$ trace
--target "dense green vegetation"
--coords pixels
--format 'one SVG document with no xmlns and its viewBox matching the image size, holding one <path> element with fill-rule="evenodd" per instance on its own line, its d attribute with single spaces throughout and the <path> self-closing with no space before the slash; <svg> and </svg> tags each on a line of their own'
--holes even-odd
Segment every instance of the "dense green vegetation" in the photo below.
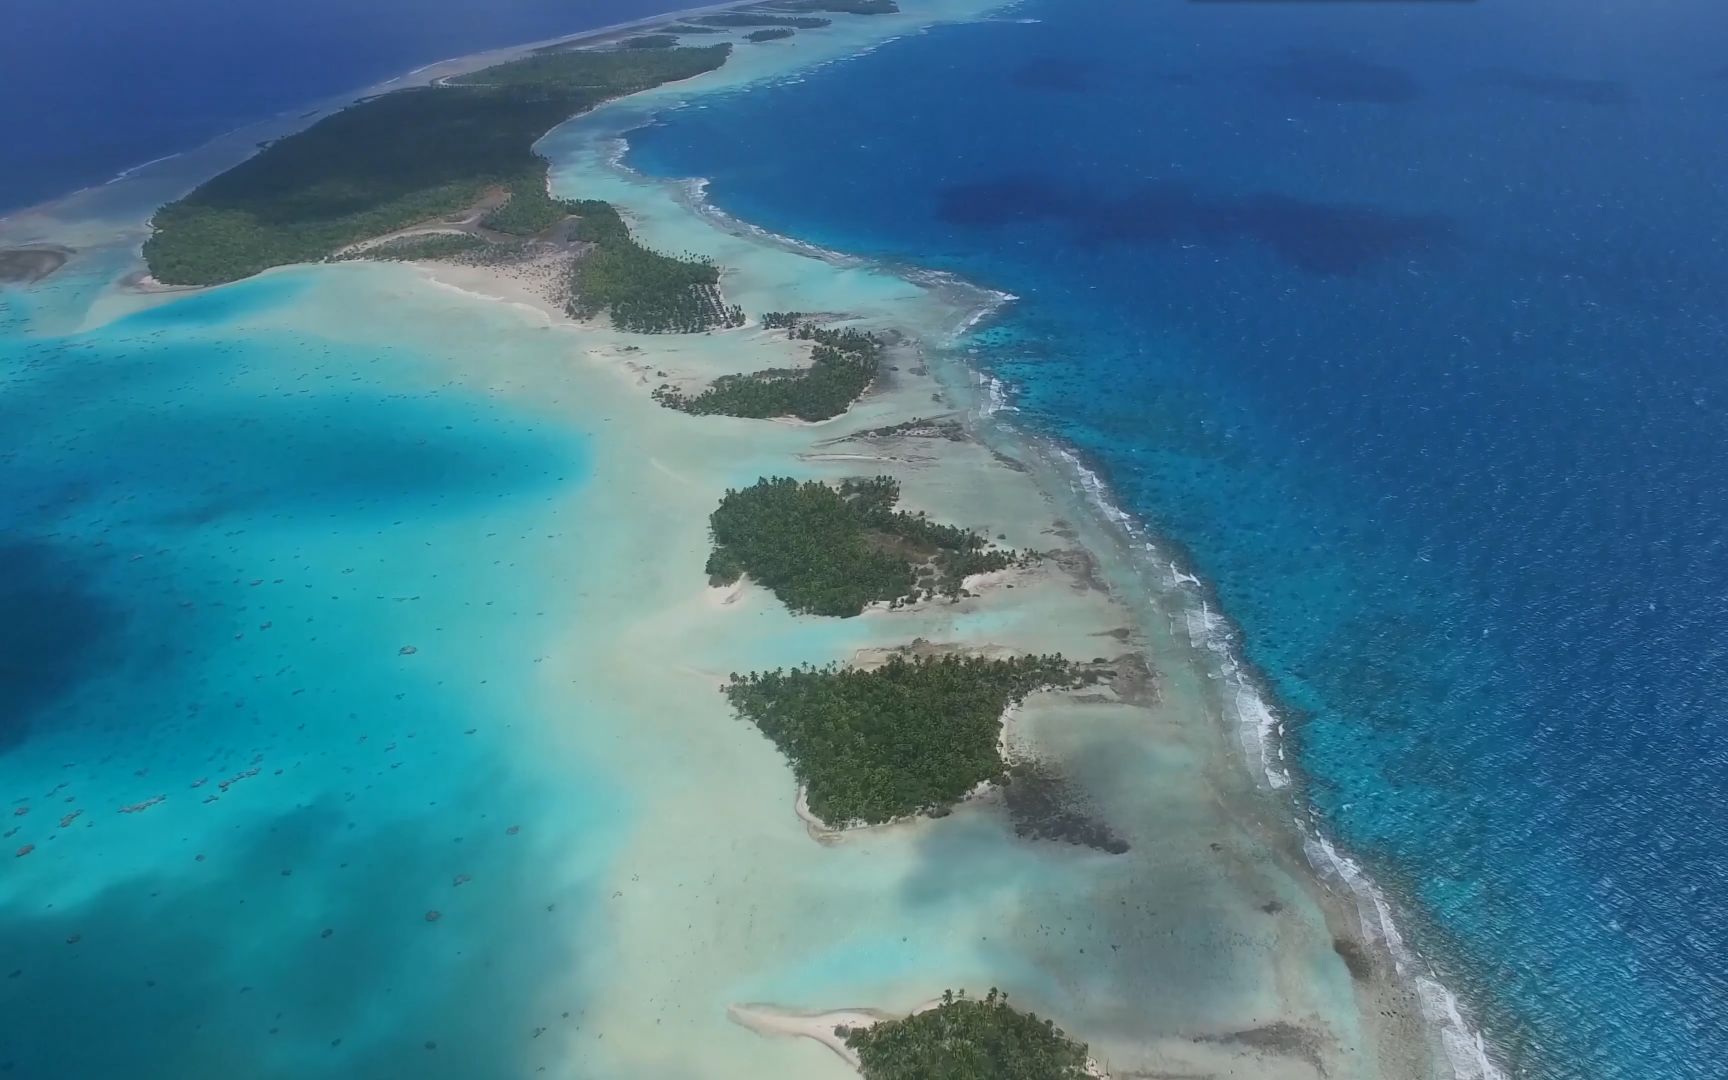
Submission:
<svg viewBox="0 0 1728 1080">
<path fill-rule="evenodd" d="M 1010 1008 L 1007 995 L 993 989 L 980 1001 L 945 992 L 940 1006 L 901 1019 L 879 1023 L 868 1028 L 839 1032 L 859 1058 L 863 1080 L 1086 1080 L 1086 1046 L 1071 1039 L 1050 1021 Z"/>
<path fill-rule="evenodd" d="M 350 252 L 338 257 L 339 260 L 397 261 L 423 260 L 455 260 L 473 257 L 494 247 L 482 238 L 460 233 L 441 233 L 403 237 Z"/>
<path fill-rule="evenodd" d="M 790 27 L 798 29 L 817 29 L 831 25 L 831 19 L 767 14 L 749 14 L 737 12 L 729 12 L 720 14 L 695 18 L 690 22 L 718 27 L 737 28 L 766 27 Z"/>
<path fill-rule="evenodd" d="M 761 418 L 793 416 L 809 421 L 825 420 L 843 413 L 873 382 L 879 370 L 882 344 L 874 335 L 853 329 L 833 330 L 806 324 L 794 330 L 793 338 L 815 341 L 811 366 L 801 369 L 772 369 L 717 378 L 707 389 L 691 398 L 668 386 L 657 387 L 653 395 L 662 405 L 692 414 Z"/>
<path fill-rule="evenodd" d="M 680 35 L 697 34 L 718 34 L 727 32 L 722 28 L 718 27 L 686 24 L 675 24 L 659 28 L 668 32 Z"/>
<path fill-rule="evenodd" d="M 792 37 L 796 31 L 786 28 L 772 28 L 753 31 L 746 35 L 747 40 L 754 43 L 759 43 Z"/>
<path fill-rule="evenodd" d="M 762 315 L 760 321 L 764 328 L 792 328 L 804 321 L 804 312 L 767 312 Z"/>
<path fill-rule="evenodd" d="M 359 102 L 265 148 L 260 153 L 158 211 L 144 253 L 152 275 L 165 283 L 201 285 L 237 280 L 273 266 L 322 259 L 355 242 L 463 211 L 502 187 L 511 191 L 510 203 L 486 223 L 505 231 L 527 232 L 559 215 L 559 205 L 545 194 L 546 163 L 532 153 L 532 144 L 550 128 L 604 100 L 711 70 L 725 62 L 729 45 L 701 48 L 605 51 L 581 50 L 540 53 L 433 86 L 392 92 Z"/>
<path fill-rule="evenodd" d="M 741 309 L 724 307 L 717 291 L 718 269 L 710 260 L 695 257 L 677 258 L 650 250 L 635 241 L 615 208 L 603 201 L 589 200 L 569 204 L 579 218 L 573 238 L 595 245 L 575 263 L 570 313 L 584 319 L 609 310 L 614 327 L 645 333 L 697 332 L 719 325 L 741 325 L 745 319 Z"/>
<path fill-rule="evenodd" d="M 621 47 L 628 49 L 651 49 L 670 48 L 677 44 L 677 36 L 672 34 L 653 34 L 637 36 L 625 39 L 619 43 Z"/>
<path fill-rule="evenodd" d="M 897 655 L 876 670 L 808 667 L 732 676 L 724 691 L 734 708 L 758 727 L 785 754 L 805 791 L 810 811 L 826 823 L 880 823 L 911 814 L 942 812 L 982 783 L 1002 779 L 1006 769 L 998 747 L 1003 711 L 1037 689 L 1080 686 L 1095 676 L 1056 655 L 996 660 L 947 654 L 912 658 Z"/>
<path fill-rule="evenodd" d="M 930 596 L 960 597 L 965 576 L 1015 565 L 1016 553 L 991 548 L 983 536 L 970 530 L 932 523 L 924 515 L 895 510 L 900 488 L 891 477 L 843 480 L 838 487 L 783 477 L 765 478 L 743 490 L 729 490 L 709 520 L 714 547 L 706 568 L 712 582 L 728 585 L 746 574 L 769 589 L 793 611 L 844 617 L 860 614 L 867 604 L 881 601 L 896 606 Z"/>
</svg>

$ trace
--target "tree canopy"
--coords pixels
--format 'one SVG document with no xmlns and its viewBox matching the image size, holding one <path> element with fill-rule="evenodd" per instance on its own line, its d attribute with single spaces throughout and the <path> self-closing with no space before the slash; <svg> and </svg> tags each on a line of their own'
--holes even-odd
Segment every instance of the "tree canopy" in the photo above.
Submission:
<svg viewBox="0 0 1728 1080">
<path fill-rule="evenodd" d="M 486 222 L 496 229 L 525 234 L 559 219 L 565 211 L 546 193 L 546 163 L 532 152 L 532 144 L 553 126 L 608 99 L 718 68 L 731 48 L 723 44 L 710 47 L 611 51 L 573 50 L 535 54 L 430 86 L 396 91 L 360 101 L 266 147 L 261 152 L 157 211 L 144 252 L 151 274 L 167 284 L 209 285 L 237 280 L 273 266 L 324 259 L 348 245 L 464 210 L 499 188 L 510 192 L 510 201 Z"/>
<path fill-rule="evenodd" d="M 992 988 L 981 1001 L 946 991 L 939 1006 L 904 1018 L 844 1032 L 845 1043 L 858 1054 L 863 1080 L 1086 1080 L 1087 1046 L 1070 1038 L 1050 1021 L 1009 1007 L 1006 995 Z"/>
<path fill-rule="evenodd" d="M 588 200 L 568 204 L 579 217 L 573 236 L 594 246 L 575 263 L 570 313 L 581 319 L 606 311 L 617 328 L 645 333 L 698 332 L 712 327 L 743 324 L 743 311 L 724 306 L 717 289 L 719 270 L 710 259 L 693 256 L 679 258 L 656 252 L 637 243 L 614 207 L 602 201 Z"/>
<path fill-rule="evenodd" d="M 999 752 L 1002 715 L 1007 708 L 1038 688 L 1078 686 L 1096 676 L 1056 655 L 995 659 L 952 655 L 910 658 L 897 655 L 876 669 L 808 667 L 732 676 L 724 691 L 738 713 L 753 722 L 788 757 L 813 813 L 827 823 L 878 823 L 913 814 L 939 812 L 963 798 L 979 784 L 1002 779 L 1006 765 Z"/>
<path fill-rule="evenodd" d="M 878 375 L 883 344 L 874 334 L 853 329 L 827 329 L 805 324 L 792 330 L 793 339 L 814 341 L 811 366 L 801 369 L 768 369 L 750 373 L 722 376 L 698 394 L 690 397 L 668 385 L 655 389 L 654 398 L 667 407 L 697 415 L 722 415 L 753 418 L 794 416 L 809 421 L 821 421 L 844 413 L 870 386 Z"/>
<path fill-rule="evenodd" d="M 749 488 L 728 491 L 709 520 L 714 548 L 706 566 L 712 582 L 728 584 L 746 574 L 775 593 L 793 611 L 836 616 L 857 616 L 869 602 L 904 603 L 935 595 L 959 597 L 965 576 L 1015 565 L 1017 553 L 991 548 L 983 536 L 970 530 L 934 523 L 924 515 L 895 510 L 900 488 L 891 477 L 843 480 L 838 486 L 783 477 L 763 478 Z"/>
</svg>

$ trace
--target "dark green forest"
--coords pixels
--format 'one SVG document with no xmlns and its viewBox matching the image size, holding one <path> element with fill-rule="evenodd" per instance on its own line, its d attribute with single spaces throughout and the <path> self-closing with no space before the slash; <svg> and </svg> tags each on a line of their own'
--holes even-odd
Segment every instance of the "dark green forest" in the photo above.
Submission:
<svg viewBox="0 0 1728 1080">
<path fill-rule="evenodd" d="M 511 202 L 486 222 L 501 231 L 526 234 L 560 219 L 563 210 L 545 193 L 546 163 L 531 152 L 533 143 L 553 126 L 608 99 L 709 71 L 725 62 L 730 46 L 608 51 L 578 50 L 537 54 L 427 87 L 396 91 L 358 102 L 264 148 L 261 152 L 158 211 L 143 251 L 153 277 L 168 284 L 207 285 L 236 280 L 278 265 L 319 260 L 352 243 L 453 214 L 479 202 L 489 192 L 508 189 Z"/>
<path fill-rule="evenodd" d="M 698 332 L 716 326 L 740 326 L 744 320 L 742 309 L 724 307 L 716 288 L 720 270 L 709 260 L 692 256 L 678 258 L 650 250 L 636 242 L 614 207 L 604 201 L 590 200 L 569 203 L 570 210 L 580 216 L 574 232 L 575 238 L 596 246 L 575 263 L 570 311 L 574 317 L 587 318 L 604 311 L 610 312 L 614 326 L 623 330 L 650 333 Z"/>
<path fill-rule="evenodd" d="M 1007 995 L 993 989 L 981 1000 L 945 992 L 940 1006 L 907 1017 L 840 1033 L 859 1058 L 863 1080 L 1086 1080 L 1086 1046 L 1069 1038 L 1052 1021 L 1015 1010 L 1007 1004 Z"/>
<path fill-rule="evenodd" d="M 895 510 L 900 488 L 891 477 L 843 480 L 838 486 L 783 477 L 763 478 L 749 488 L 728 491 L 709 520 L 714 549 L 705 567 L 712 583 L 729 584 L 746 574 L 770 590 L 792 611 L 843 617 L 859 615 L 870 602 L 884 601 L 894 606 L 933 596 L 960 597 L 966 575 L 1011 567 L 1019 559 L 1015 552 L 991 548 L 983 536 L 970 530 L 931 522 L 925 515 Z"/>
<path fill-rule="evenodd" d="M 753 31 L 746 35 L 746 40 L 755 43 L 760 43 L 788 38 L 794 36 L 795 31 L 788 28 L 770 28 Z"/>
<path fill-rule="evenodd" d="M 814 341 L 811 366 L 801 369 L 772 369 L 717 378 L 708 389 L 689 397 L 666 385 L 655 389 L 654 398 L 667 407 L 693 414 L 761 418 L 793 416 L 809 421 L 820 421 L 842 414 L 868 389 L 878 374 L 883 344 L 875 335 L 852 329 L 834 330 L 804 324 L 793 329 L 793 339 Z"/>
<path fill-rule="evenodd" d="M 734 708 L 763 732 L 790 761 L 797 780 L 804 785 L 810 810 L 823 821 L 835 825 L 856 821 L 880 823 L 911 814 L 943 812 L 982 782 L 1001 780 L 1007 767 L 997 748 L 1004 710 L 1037 689 L 1079 686 L 1096 677 L 1056 655 L 995 660 L 946 654 L 913 658 L 895 656 L 878 669 L 804 668 L 732 676 L 724 691 Z"/>
</svg>

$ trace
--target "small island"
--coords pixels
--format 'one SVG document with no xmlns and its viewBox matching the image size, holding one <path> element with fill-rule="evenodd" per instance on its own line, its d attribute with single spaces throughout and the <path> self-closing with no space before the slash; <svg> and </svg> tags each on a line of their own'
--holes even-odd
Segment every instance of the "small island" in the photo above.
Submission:
<svg viewBox="0 0 1728 1080">
<path fill-rule="evenodd" d="M 650 34 L 631 37 L 619 42 L 619 47 L 627 49 L 655 49 L 670 48 L 677 45 L 678 39 L 675 34 Z"/>
<path fill-rule="evenodd" d="M 826 329 L 807 323 L 792 328 L 791 339 L 814 341 L 811 366 L 800 369 L 772 369 L 720 377 L 702 392 L 690 397 L 667 384 L 656 389 L 652 396 L 664 406 L 695 415 L 721 415 L 749 418 L 796 417 L 813 423 L 843 414 L 872 384 L 878 375 L 884 342 L 874 334 L 853 329 Z M 775 313 L 763 317 L 764 327 Z"/>
<path fill-rule="evenodd" d="M 756 29 L 745 36 L 747 40 L 753 43 L 760 43 L 794 37 L 795 30 L 787 28 Z"/>
<path fill-rule="evenodd" d="M 996 659 L 948 654 L 892 657 L 877 668 L 808 667 L 732 676 L 723 691 L 738 713 L 756 725 L 790 761 L 810 813 L 830 827 L 879 824 L 914 815 L 939 816 L 982 786 L 1003 781 L 1008 768 L 1001 751 L 1002 718 L 1007 709 L 1038 689 L 1074 689 L 1099 681 L 1099 670 L 1052 655 Z"/>
<path fill-rule="evenodd" d="M 900 486 L 890 477 L 844 479 L 838 486 L 783 477 L 763 478 L 749 488 L 729 490 L 709 519 L 714 548 L 705 568 L 713 585 L 730 585 L 746 575 L 771 590 L 793 612 L 845 617 L 859 615 L 868 604 L 879 602 L 896 607 L 928 597 L 961 598 L 966 576 L 1005 569 L 1026 561 L 1027 557 L 991 547 L 983 536 L 971 530 L 930 522 L 925 515 L 895 510 Z"/>
<path fill-rule="evenodd" d="M 729 44 L 681 49 L 656 41 L 653 48 L 547 50 L 421 88 L 391 92 L 357 103 L 296 134 L 274 141 L 253 157 L 158 211 L 143 251 L 152 277 L 166 285 L 211 285 L 237 280 L 275 266 L 332 259 L 509 258 L 515 242 L 531 240 L 563 256 L 569 268 L 569 310 L 580 319 L 608 313 L 617 328 L 640 332 L 692 332 L 743 323 L 743 312 L 724 305 L 717 288 L 719 269 L 709 260 L 668 256 L 638 244 L 614 208 L 604 202 L 557 200 L 548 191 L 548 163 L 533 153 L 533 142 L 563 121 L 610 99 L 717 69 L 731 53 Z"/>
<path fill-rule="evenodd" d="M 901 1019 L 885 1020 L 861 1027 L 836 1026 L 835 1033 L 857 1057 L 857 1066 L 864 1080 L 1094 1080 L 1101 1074 L 1088 1058 L 1086 1045 L 1070 1038 L 1051 1021 L 1009 1007 L 1006 994 L 992 988 L 983 999 L 969 999 L 962 993 L 945 992 L 939 1004 Z"/>
</svg>

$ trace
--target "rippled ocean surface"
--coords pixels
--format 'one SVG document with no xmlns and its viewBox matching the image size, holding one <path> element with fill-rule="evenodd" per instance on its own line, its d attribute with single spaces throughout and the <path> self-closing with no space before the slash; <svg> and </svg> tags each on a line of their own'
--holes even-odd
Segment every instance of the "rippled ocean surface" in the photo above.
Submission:
<svg viewBox="0 0 1728 1080">
<path fill-rule="evenodd" d="M 1728 1058 L 1728 333 L 1727 185 L 1727 10 L 1711 3 L 1191 4 L 1028 0 L 988 23 L 938 29 L 780 86 L 707 101 L 636 135 L 630 163 L 652 174 L 711 177 L 710 199 L 747 220 L 830 247 L 954 271 L 1021 300 L 971 342 L 979 363 L 1011 384 L 1022 422 L 1066 438 L 1207 578 L 1278 701 L 1317 812 L 1407 903 L 1417 941 L 1476 1010 L 1507 1061 L 1526 1076 L 1705 1080 Z"/>
</svg>

